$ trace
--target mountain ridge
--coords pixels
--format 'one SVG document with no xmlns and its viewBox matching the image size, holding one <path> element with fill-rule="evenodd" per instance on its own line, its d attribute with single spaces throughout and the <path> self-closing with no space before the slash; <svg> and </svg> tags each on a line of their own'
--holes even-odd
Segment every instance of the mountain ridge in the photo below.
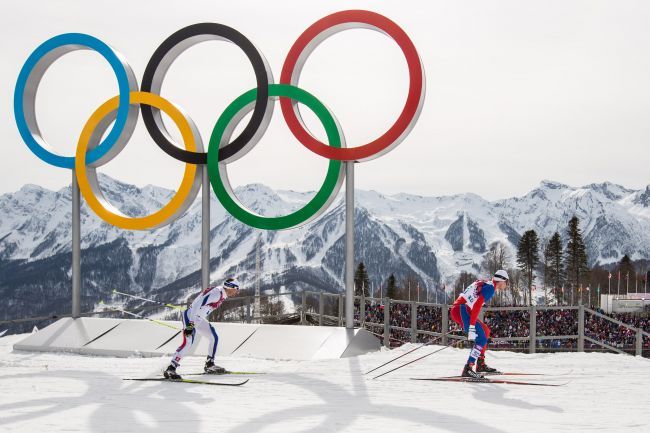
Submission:
<svg viewBox="0 0 650 433">
<path fill-rule="evenodd" d="M 626 253 L 634 260 L 650 258 L 646 246 L 650 244 L 650 186 L 636 191 L 608 182 L 575 187 L 544 179 L 538 186 L 522 196 L 490 201 L 472 193 L 443 196 L 425 196 L 402 193 L 389 195 L 376 191 L 355 190 L 355 263 L 364 260 L 374 288 L 384 283 L 390 273 L 394 273 L 399 281 L 409 276 L 424 287 L 435 288 L 452 283 L 462 270 L 480 275 L 480 264 L 484 253 L 496 240 L 505 243 L 514 259 L 519 238 L 525 230 L 535 229 L 542 240 L 547 240 L 557 229 L 564 238 L 568 220 L 574 215 L 579 216 L 591 264 L 616 262 Z M 114 287 L 155 297 L 160 295 L 166 301 L 182 301 L 200 285 L 200 249 L 201 203 L 198 197 L 188 211 L 170 225 L 147 231 L 127 231 L 106 224 L 82 204 L 82 278 L 87 308 L 93 308 L 99 300 L 109 299 Z M 211 279 L 217 280 L 236 273 L 250 288 L 255 280 L 255 245 L 260 238 L 261 285 L 263 289 L 286 287 L 290 290 L 310 289 L 337 292 L 343 289 L 344 259 L 344 195 L 340 194 L 321 217 L 300 228 L 282 231 L 263 231 L 248 227 L 227 214 L 211 192 Z M 34 184 L 26 184 L 16 192 L 0 195 L 0 294 L 16 298 L 24 290 L 42 291 L 49 285 L 53 287 L 50 298 L 69 299 L 70 202 L 70 187 L 51 191 Z M 173 191 L 151 185 L 139 188 L 101 174 L 101 184 L 107 199 L 131 217 L 152 213 L 172 197 Z M 251 184 L 235 188 L 239 200 L 259 213 L 275 216 L 294 211 L 311 198 L 312 193 L 272 189 L 262 184 Z M 42 278 L 50 274 L 52 281 Z"/>
</svg>

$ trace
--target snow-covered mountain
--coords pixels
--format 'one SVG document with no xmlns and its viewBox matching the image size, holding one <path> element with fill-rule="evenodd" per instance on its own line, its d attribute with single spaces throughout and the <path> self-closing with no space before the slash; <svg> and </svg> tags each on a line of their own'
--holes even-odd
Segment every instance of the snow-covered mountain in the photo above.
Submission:
<svg viewBox="0 0 650 433">
<path fill-rule="evenodd" d="M 473 194 L 436 197 L 425 197 L 406 194 L 386 195 L 373 191 L 356 191 L 355 261 L 365 261 L 373 285 L 379 285 L 393 272 L 399 280 L 409 275 L 417 279 L 424 288 L 452 282 L 461 270 L 477 272 L 484 253 L 495 240 L 505 242 L 514 254 L 520 235 L 526 230 L 535 229 L 544 241 L 557 231 L 564 235 L 568 221 L 574 214 L 580 218 L 591 264 L 615 262 L 625 253 L 633 259 L 650 258 L 650 186 L 637 192 L 611 183 L 594 184 L 576 188 L 549 181 L 544 182 L 524 196 L 491 202 Z M 126 231 L 104 223 L 84 205 L 82 209 L 82 277 L 84 310 L 92 308 L 98 300 L 108 298 L 113 288 L 148 294 L 168 301 L 183 299 L 199 286 L 201 205 L 199 198 L 188 211 L 171 225 L 149 231 Z M 344 266 L 344 203 L 342 194 L 322 217 L 301 228 L 282 231 L 260 231 L 244 225 L 228 215 L 212 194 L 211 213 L 211 279 L 237 274 L 251 288 L 255 279 L 255 243 L 261 239 L 261 289 L 284 287 L 334 291 L 342 290 Z M 41 306 L 30 313 L 47 312 L 69 310 L 70 264 L 70 187 L 55 192 L 28 184 L 16 192 L 0 196 L 0 295 L 19 310 L 41 298 Z M 102 175 L 101 183 L 107 198 L 124 212 L 132 216 L 145 215 L 158 209 L 171 198 L 172 191 L 153 186 L 138 188 Z M 236 192 L 241 201 L 262 215 L 282 215 L 305 204 L 312 194 L 292 191 L 275 191 L 263 185 L 255 184 L 238 188 Z M 17 316 L 7 309 L 3 316 Z"/>
</svg>

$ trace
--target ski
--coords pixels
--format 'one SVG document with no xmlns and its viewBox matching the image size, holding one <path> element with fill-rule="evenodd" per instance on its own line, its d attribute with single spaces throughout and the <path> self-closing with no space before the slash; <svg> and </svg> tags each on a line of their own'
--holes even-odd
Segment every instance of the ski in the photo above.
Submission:
<svg viewBox="0 0 650 433">
<path fill-rule="evenodd" d="M 195 384 L 200 384 L 220 386 L 239 386 L 243 385 L 249 381 L 249 378 L 241 382 L 228 383 L 218 382 L 204 381 L 188 379 L 176 379 L 154 378 L 125 378 L 122 380 L 141 381 L 147 381 L 170 382 L 186 383 Z"/>
<path fill-rule="evenodd" d="M 520 385 L 543 386 L 551 386 L 553 387 L 566 385 L 569 382 L 558 384 L 526 382 L 522 381 L 504 380 L 496 379 L 480 378 L 482 379 L 463 377 L 441 377 L 439 378 L 411 378 L 411 380 L 436 381 L 457 382 L 474 383 L 501 384 Z"/>
<path fill-rule="evenodd" d="M 255 372 L 235 371 L 227 371 L 223 373 L 207 373 L 203 372 L 193 373 L 186 373 L 183 375 L 188 376 L 206 376 L 210 375 L 214 376 L 233 375 L 256 375 L 265 374 L 267 373 L 259 372 Z"/>
<path fill-rule="evenodd" d="M 556 374 L 544 373 L 534 373 L 512 372 L 498 372 L 492 373 L 478 372 L 482 377 L 486 378 L 494 376 L 537 376 L 552 377 L 565 376 L 571 374 L 573 370 L 569 370 L 571 371 Z M 440 378 L 449 379 L 455 379 L 462 378 L 462 376 L 458 375 L 456 376 L 445 376 Z"/>
<path fill-rule="evenodd" d="M 570 371 L 555 374 L 549 373 L 535 373 L 513 372 L 508 372 L 486 373 L 478 373 L 487 376 L 566 376 L 571 374 L 574 370 L 568 370 Z"/>
<path fill-rule="evenodd" d="M 3 330 L 5 331 L 0 332 L 0 337 L 2 337 L 7 331 L 8 330 Z"/>
</svg>

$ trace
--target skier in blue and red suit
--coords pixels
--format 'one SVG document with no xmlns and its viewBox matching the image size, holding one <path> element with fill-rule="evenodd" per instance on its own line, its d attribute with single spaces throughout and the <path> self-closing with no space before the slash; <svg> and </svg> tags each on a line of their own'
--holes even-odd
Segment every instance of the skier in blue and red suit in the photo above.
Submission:
<svg viewBox="0 0 650 433">
<path fill-rule="evenodd" d="M 488 302 L 494 295 L 495 291 L 505 289 L 508 283 L 508 273 L 504 270 L 498 270 L 494 275 L 491 281 L 477 280 L 465 289 L 459 296 L 454 303 L 451 310 L 451 318 L 462 327 L 463 331 L 468 334 L 468 340 L 475 342 L 467 362 L 462 372 L 462 377 L 482 378 L 481 373 L 499 373 L 496 369 L 488 367 L 485 362 L 485 353 L 490 333 L 488 326 L 477 318 L 484 304 Z M 473 369 L 476 364 L 476 370 Z"/>
<path fill-rule="evenodd" d="M 240 284 L 235 278 L 228 278 L 221 286 L 215 285 L 205 288 L 194 300 L 188 309 L 183 312 L 183 340 L 163 374 L 166 379 L 178 380 L 182 379 L 176 370 L 182 358 L 188 353 L 195 341 L 197 331 L 209 340 L 209 351 L 203 371 L 208 374 L 222 374 L 227 373 L 225 369 L 214 364 L 214 360 L 219 339 L 216 331 L 208 319 L 211 313 L 215 310 L 229 297 L 239 295 Z"/>
</svg>

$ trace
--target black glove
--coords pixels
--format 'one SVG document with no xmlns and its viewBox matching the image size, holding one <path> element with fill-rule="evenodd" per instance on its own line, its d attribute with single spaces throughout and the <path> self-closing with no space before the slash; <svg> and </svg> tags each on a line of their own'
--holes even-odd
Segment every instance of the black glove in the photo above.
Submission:
<svg viewBox="0 0 650 433">
<path fill-rule="evenodd" d="M 184 328 L 183 332 L 186 337 L 187 337 L 191 336 L 194 332 L 194 324 L 195 323 L 191 322 Z"/>
</svg>

